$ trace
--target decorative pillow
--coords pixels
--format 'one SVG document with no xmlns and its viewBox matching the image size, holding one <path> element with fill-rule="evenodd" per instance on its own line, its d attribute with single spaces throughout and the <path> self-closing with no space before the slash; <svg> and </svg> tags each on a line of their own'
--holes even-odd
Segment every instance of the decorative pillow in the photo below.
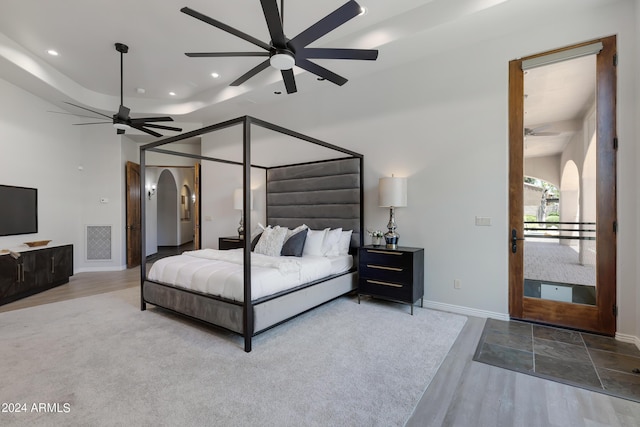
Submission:
<svg viewBox="0 0 640 427">
<path fill-rule="evenodd" d="M 322 247 L 325 236 L 329 230 L 329 228 L 322 230 L 308 230 L 304 247 L 303 252 L 303 256 L 311 255 L 316 256 L 323 256 Z"/>
<path fill-rule="evenodd" d="M 348 255 L 350 244 L 351 243 L 352 229 L 347 231 L 342 231 L 341 235 L 338 241 L 326 254 L 328 256 L 341 256 Z"/>
<path fill-rule="evenodd" d="M 267 227 L 263 232 L 258 242 L 255 247 L 255 253 L 271 256 L 279 256 L 286 236 L 287 228 L 285 227 L 275 226 L 277 227 L 271 228 Z"/>
<path fill-rule="evenodd" d="M 307 236 L 307 229 L 305 228 L 289 237 L 284 243 L 281 251 L 280 255 L 285 256 L 291 256 L 300 257 L 302 256 Z"/>
<path fill-rule="evenodd" d="M 332 229 L 327 232 L 324 238 L 321 251 L 324 256 L 328 255 L 333 251 L 336 255 L 338 251 L 333 247 L 339 242 L 342 232 L 342 228 L 335 228 L 337 229 Z"/>
</svg>

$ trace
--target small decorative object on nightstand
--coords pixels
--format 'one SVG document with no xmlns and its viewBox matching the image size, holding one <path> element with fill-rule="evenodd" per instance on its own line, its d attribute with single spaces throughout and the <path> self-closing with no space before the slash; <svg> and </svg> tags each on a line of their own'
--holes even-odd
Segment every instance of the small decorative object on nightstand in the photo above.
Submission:
<svg viewBox="0 0 640 427">
<path fill-rule="evenodd" d="M 230 237 L 219 237 L 219 250 L 224 250 L 242 248 L 244 247 L 244 239 L 236 236 Z"/>
<path fill-rule="evenodd" d="M 423 307 L 424 287 L 424 248 L 399 247 L 392 249 L 379 248 L 372 246 L 364 246 L 359 249 L 359 264 L 358 273 L 359 277 L 358 292 L 358 304 L 362 295 L 367 295 L 404 303 L 411 305 L 411 313 L 413 316 L 413 308 L 416 301 L 420 298 L 420 306 Z"/>
</svg>

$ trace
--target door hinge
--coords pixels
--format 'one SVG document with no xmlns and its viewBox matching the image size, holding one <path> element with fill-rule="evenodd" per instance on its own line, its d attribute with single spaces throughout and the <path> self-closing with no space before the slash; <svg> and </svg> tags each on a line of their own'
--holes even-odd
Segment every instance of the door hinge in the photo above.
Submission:
<svg viewBox="0 0 640 427">
<path fill-rule="evenodd" d="M 617 305 L 613 305 L 612 310 L 613 316 L 616 317 L 618 316 L 618 309 Z"/>
<path fill-rule="evenodd" d="M 618 65 L 618 55 L 616 52 L 613 56 L 613 65 L 616 66 Z"/>
<path fill-rule="evenodd" d="M 618 226 L 617 221 L 614 221 L 613 224 L 613 232 L 616 233 L 618 232 Z"/>
<path fill-rule="evenodd" d="M 618 138 L 616 137 L 614 137 L 613 142 L 613 146 L 614 150 L 617 150 L 618 148 Z"/>
</svg>

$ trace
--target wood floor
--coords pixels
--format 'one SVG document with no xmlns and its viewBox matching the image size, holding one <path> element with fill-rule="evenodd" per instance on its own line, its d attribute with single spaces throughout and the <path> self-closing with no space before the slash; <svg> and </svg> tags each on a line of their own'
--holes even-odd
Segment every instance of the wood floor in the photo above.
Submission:
<svg viewBox="0 0 640 427">
<path fill-rule="evenodd" d="M 640 426 L 640 404 L 483 364 L 471 360 L 482 332 L 485 319 L 470 317 L 460 335 L 405 426 L 489 426 L 494 427 L 529 426 Z M 78 273 L 71 278 L 70 283 L 0 307 L 0 313 L 13 310 L 132 287 L 139 285 L 139 268 L 124 271 L 108 272 Z"/>
</svg>

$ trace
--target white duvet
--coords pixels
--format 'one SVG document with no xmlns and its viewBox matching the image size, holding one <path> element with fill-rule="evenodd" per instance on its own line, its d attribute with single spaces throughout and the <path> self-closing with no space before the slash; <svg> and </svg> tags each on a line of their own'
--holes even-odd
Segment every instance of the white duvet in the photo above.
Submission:
<svg viewBox="0 0 640 427">
<path fill-rule="evenodd" d="M 163 258 L 155 262 L 147 275 L 148 279 L 238 301 L 244 301 L 243 249 L 225 250 L 204 249 L 185 252 L 180 255 Z M 252 301 L 299 285 L 349 270 L 352 265 L 352 256 L 332 257 L 309 256 L 299 257 L 274 257 L 251 253 Z"/>
</svg>

